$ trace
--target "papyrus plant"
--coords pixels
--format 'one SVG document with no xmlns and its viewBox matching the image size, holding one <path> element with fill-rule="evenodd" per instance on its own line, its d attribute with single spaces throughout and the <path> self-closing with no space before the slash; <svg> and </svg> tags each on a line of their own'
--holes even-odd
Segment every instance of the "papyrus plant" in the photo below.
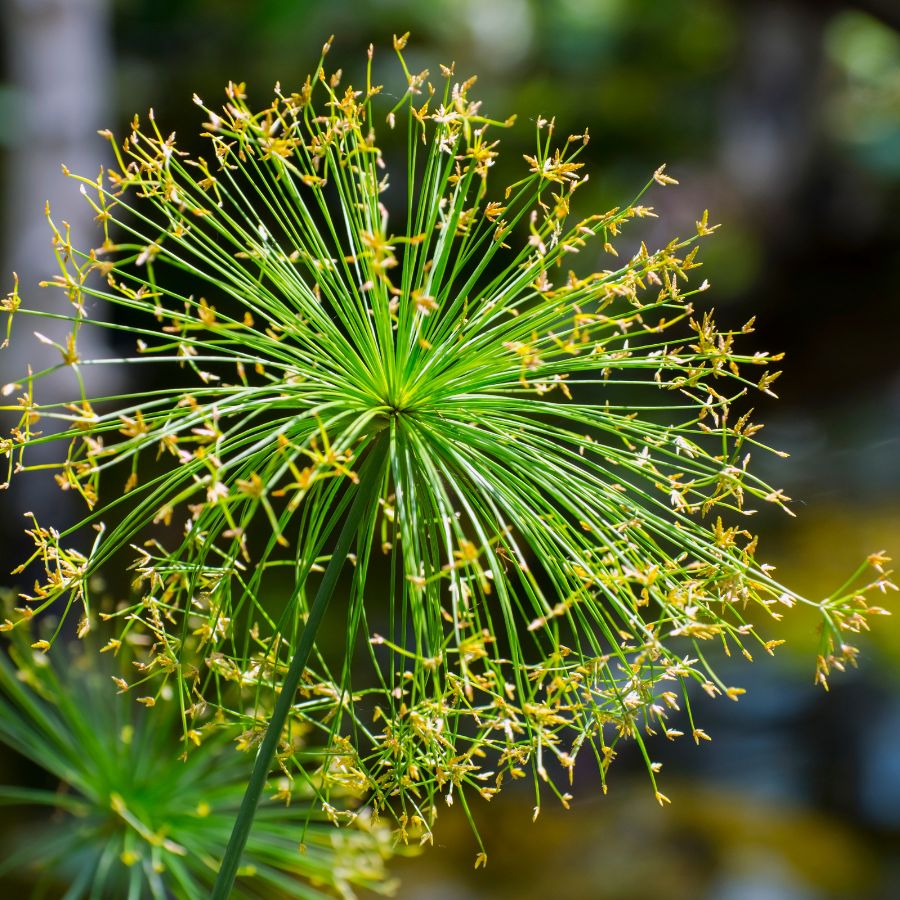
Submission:
<svg viewBox="0 0 900 900">
<path fill-rule="evenodd" d="M 471 790 L 490 798 L 508 779 L 533 778 L 536 815 L 546 788 L 563 800 L 577 760 L 590 757 L 604 778 L 620 739 L 637 740 L 656 785 L 648 733 L 680 734 L 668 716 L 688 701 L 691 681 L 712 695 L 741 693 L 716 676 L 706 646 L 752 655 L 776 646 L 768 626 L 803 598 L 776 582 L 757 556 L 747 516 L 761 502 L 786 506 L 787 498 L 750 473 L 750 455 L 764 451 L 744 397 L 771 389 L 777 357 L 748 347 L 751 327 L 719 329 L 695 279 L 697 240 L 713 231 L 704 212 L 691 236 L 619 257 L 615 238 L 630 221 L 654 214 L 640 199 L 603 213 L 578 211 L 587 133 L 560 137 L 551 120 L 537 119 L 536 144 L 513 183 L 495 188 L 490 179 L 505 122 L 490 119 L 450 66 L 439 81 L 407 70 L 401 38 L 394 42 L 407 89 L 394 105 L 368 75 L 355 87 L 320 66 L 304 84 L 255 111 L 240 84 L 229 84 L 224 109 L 202 108 L 210 154 L 190 155 L 150 117 L 113 145 L 117 165 L 94 178 L 77 177 L 103 231 L 92 248 L 79 250 L 62 223 L 53 225 L 62 302 L 51 312 L 22 308 L 14 291 L 7 308 L 73 323 L 57 368 L 118 364 L 143 374 L 151 388 L 119 396 L 43 405 L 35 391 L 45 371 L 7 387 L 22 418 L 5 447 L 15 468 L 28 469 L 30 447 L 49 441 L 67 449 L 55 475 L 62 489 L 81 493 L 90 510 L 80 524 L 60 533 L 37 521 L 31 529 L 46 576 L 25 598 L 19 615 L 77 607 L 85 630 L 96 615 L 117 617 L 121 636 L 149 635 L 150 650 L 125 689 L 151 705 L 169 684 L 181 703 L 186 731 L 204 741 L 222 718 L 243 722 L 242 748 L 260 747 L 246 806 L 221 878 L 227 884 L 274 755 L 282 771 L 309 779 L 335 821 L 353 816 L 331 802 L 334 785 L 367 791 L 375 810 L 428 837 L 439 800 L 464 804 Z M 844 638 L 879 610 L 863 598 L 865 564 L 851 583 L 815 606 L 823 620 L 819 680 L 856 653 Z M 113 612 L 94 607 L 90 577 L 130 556 L 136 574 L 132 599 Z M 84 327 L 118 328 L 138 344 L 122 359 L 80 359 L 76 337 Z M 386 166 L 378 134 L 405 134 L 405 156 Z M 89 551 L 72 549 L 77 533 L 95 528 Z M 660 168 L 647 187 L 673 182 Z M 305 747 L 325 744 L 328 753 L 310 758 Z"/>
<path fill-rule="evenodd" d="M 40 808 L 53 812 L 19 824 L 0 852 L 0 881 L 9 888 L 9 878 L 25 873 L 34 878 L 35 896 L 166 900 L 172 897 L 200 900 L 209 896 L 246 784 L 246 765 L 227 745 L 236 727 L 224 728 L 183 759 L 176 706 L 162 703 L 145 711 L 126 694 L 110 696 L 109 679 L 131 668 L 130 654 L 122 651 L 115 660 L 99 656 L 89 644 L 62 648 L 49 656 L 28 647 L 34 637 L 22 628 L 0 658 L 0 741 L 49 775 L 48 787 L 0 786 L 0 805 Z M 391 854 L 390 830 L 358 816 L 359 828 L 335 829 L 320 808 L 308 805 L 313 793 L 306 783 L 281 778 L 281 795 L 261 805 L 247 846 L 234 898 L 250 900 L 353 898 L 358 887 L 392 895 L 395 884 L 388 876 L 386 862 Z"/>
</svg>

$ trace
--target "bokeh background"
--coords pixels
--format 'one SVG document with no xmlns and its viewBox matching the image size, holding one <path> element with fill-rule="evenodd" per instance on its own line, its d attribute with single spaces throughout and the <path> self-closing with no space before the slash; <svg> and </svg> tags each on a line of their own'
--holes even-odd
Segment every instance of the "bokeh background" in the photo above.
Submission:
<svg viewBox="0 0 900 900">
<path fill-rule="evenodd" d="M 590 184 L 578 193 L 582 203 L 602 210 L 629 200 L 663 161 L 682 185 L 651 196 L 662 220 L 644 233 L 649 243 L 690 231 L 705 207 L 722 227 L 702 251 L 719 319 L 737 325 L 758 314 L 757 347 L 787 351 L 778 400 L 759 407 L 769 442 L 791 453 L 790 460 L 757 459 L 758 472 L 793 496 L 797 520 L 762 519 L 762 554 L 793 587 L 813 597 L 825 596 L 872 550 L 900 554 L 900 4 L 897 0 L 222 0 L 0 0 L 0 263 L 4 294 L 13 269 L 30 297 L 53 263 L 42 213 L 45 200 L 80 233 L 91 228 L 91 213 L 60 173 L 59 164 L 93 175 L 107 152 L 97 128 L 122 130 L 133 113 L 153 107 L 162 126 L 187 140 L 200 126 L 190 95 L 212 101 L 228 79 L 249 82 L 252 97 L 264 102 L 276 80 L 291 88 L 311 70 L 328 35 L 337 35 L 330 62 L 357 73 L 371 41 L 389 67 L 391 34 L 411 30 L 410 65 L 418 69 L 456 61 L 461 76 L 477 72 L 486 110 L 499 119 L 518 112 L 518 126 L 501 136 L 507 166 L 533 147 L 533 119 L 555 114 L 561 134 L 590 129 Z M 801 615 L 788 628 L 789 645 L 773 660 L 736 665 L 730 680 L 749 689 L 739 704 L 698 701 L 698 724 L 714 737 L 702 746 L 657 747 L 670 807 L 658 809 L 637 759 L 621 754 L 606 798 L 588 774 L 579 776 L 572 812 L 546 810 L 531 824 L 531 795 L 513 790 L 476 812 L 489 853 L 487 871 L 473 871 L 475 846 L 463 820 L 449 811 L 440 819 L 435 850 L 397 864 L 401 898 L 596 898 L 600 900 L 802 900 L 900 897 L 900 629 L 890 620 L 863 644 L 863 666 L 834 679 L 829 695 L 811 684 L 817 635 Z M 0 522 L 0 561 L 5 572 L 14 567 L 20 512 L 50 502 L 34 484 L 5 498 Z M 12 380 L 31 361 L 34 347 L 15 344 L 0 357 L 0 383 Z M 0 761 L 0 778 L 16 777 L 15 762 Z"/>
</svg>

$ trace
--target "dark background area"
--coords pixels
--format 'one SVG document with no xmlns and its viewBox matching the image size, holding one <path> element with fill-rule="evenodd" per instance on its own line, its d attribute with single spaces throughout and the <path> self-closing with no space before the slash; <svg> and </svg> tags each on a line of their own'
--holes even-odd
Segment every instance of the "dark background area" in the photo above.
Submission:
<svg viewBox="0 0 900 900">
<path fill-rule="evenodd" d="M 336 34 L 330 65 L 359 72 L 369 43 L 376 44 L 376 78 L 394 79 L 390 36 L 410 30 L 409 67 L 433 70 L 455 59 L 461 77 L 477 72 L 486 112 L 500 119 L 518 112 L 518 124 L 500 135 L 503 164 L 513 168 L 533 146 L 533 119 L 555 114 L 561 135 L 590 128 L 590 182 L 578 195 L 591 212 L 627 202 L 663 161 L 682 186 L 652 194 L 660 219 L 641 234 L 652 244 L 689 232 L 706 207 L 722 228 L 702 249 L 712 290 L 705 296 L 723 321 L 738 325 L 757 314 L 756 347 L 787 351 L 777 402 L 757 404 L 770 443 L 791 453 L 790 460 L 756 459 L 757 472 L 793 496 L 798 519 L 763 518 L 762 558 L 775 563 L 782 579 L 810 597 L 826 596 L 871 551 L 900 552 L 900 4 L 894 0 L 547 0 L 329 0 L 1 0 L 0 7 L 0 269 L 19 272 L 23 294 L 43 303 L 34 284 L 53 269 L 44 200 L 81 235 L 90 232 L 92 213 L 59 172 L 59 163 L 93 176 L 107 151 L 95 129 L 123 130 L 132 114 L 153 107 L 162 126 L 187 141 L 200 130 L 193 92 L 213 104 L 228 79 L 248 82 L 251 97 L 264 104 L 276 80 L 290 90 L 315 66 L 323 40 Z M 655 757 L 665 760 L 662 788 L 674 804 L 660 811 L 637 761 L 622 753 L 605 799 L 587 772 L 578 779 L 572 812 L 546 810 L 531 825 L 531 794 L 509 789 L 490 806 L 476 810 L 489 853 L 486 872 L 471 869 L 476 849 L 463 819 L 448 811 L 438 823 L 437 848 L 397 866 L 403 898 L 710 898 L 714 900 L 796 900 L 900 897 L 900 636 L 892 619 L 863 644 L 861 669 L 835 678 L 829 695 L 811 685 L 816 639 L 812 622 L 798 615 L 786 629 L 790 642 L 775 659 L 735 667 L 730 680 L 749 689 L 739 704 L 698 701 L 699 725 L 714 737 L 709 745 L 659 747 Z M 31 483 L 3 498 L 1 568 L 13 568 L 19 512 L 53 502 Z M 0 356 L 0 383 L 12 380 L 38 355 L 32 343 L 18 340 Z M 18 762 L 0 760 L 0 779 L 18 778 Z"/>
</svg>

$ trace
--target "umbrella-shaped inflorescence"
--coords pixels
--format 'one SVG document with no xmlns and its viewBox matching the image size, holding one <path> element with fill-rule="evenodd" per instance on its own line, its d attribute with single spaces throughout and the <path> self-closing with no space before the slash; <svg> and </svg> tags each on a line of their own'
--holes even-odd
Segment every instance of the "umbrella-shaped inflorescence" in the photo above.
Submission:
<svg viewBox="0 0 900 900">
<path fill-rule="evenodd" d="M 17 635 L 9 657 L 0 654 L 0 741 L 39 768 L 47 786 L 0 786 L 0 804 L 31 808 L 32 816 L 7 835 L 0 861 L 0 877 L 7 886 L 14 877 L 30 877 L 41 896 L 141 898 L 208 898 L 246 783 L 244 758 L 227 750 L 235 727 L 225 728 L 183 759 L 176 706 L 162 703 L 145 712 L 126 695 L 109 697 L 110 677 L 131 667 L 127 652 L 114 662 L 81 645 L 78 653 L 63 648 L 49 657 L 27 646 L 31 639 L 23 628 Z M 282 777 L 275 782 L 279 794 L 261 806 L 246 850 L 234 898 L 302 898 L 308 900 L 355 896 L 356 887 L 391 895 L 396 884 L 387 876 L 386 861 L 391 855 L 391 832 L 363 815 L 356 818 L 360 827 L 336 830 L 320 808 L 309 804 L 312 793 L 307 785 Z M 40 816 L 34 811 L 42 807 L 53 814 Z"/>
<path fill-rule="evenodd" d="M 751 655 L 774 647 L 766 626 L 803 599 L 778 583 L 757 557 L 746 516 L 761 502 L 786 506 L 787 498 L 750 473 L 750 454 L 765 450 L 747 413 L 746 395 L 770 391 L 776 355 L 745 349 L 753 326 L 719 330 L 693 278 L 698 239 L 713 231 L 704 212 L 691 236 L 619 257 L 614 243 L 625 223 L 654 214 L 639 200 L 597 215 L 577 212 L 588 133 L 560 137 L 544 118 L 515 183 L 494 188 L 491 176 L 505 123 L 488 118 L 451 65 L 436 84 L 408 69 L 395 40 L 406 89 L 394 107 L 370 77 L 352 87 L 320 66 L 295 93 L 277 89 L 272 104 L 254 112 L 241 85 L 229 84 L 223 109 L 202 108 L 210 154 L 190 155 L 151 118 L 113 146 L 117 165 L 81 185 L 104 230 L 94 249 L 78 250 L 63 225 L 53 228 L 65 304 L 52 313 L 23 309 L 14 291 L 5 306 L 72 321 L 58 369 L 117 364 L 154 378 L 151 390 L 42 406 L 36 372 L 11 387 L 22 419 L 5 446 L 13 466 L 27 469 L 30 445 L 54 441 L 68 450 L 55 475 L 62 489 L 81 493 L 90 509 L 83 522 L 61 534 L 36 522 L 31 530 L 46 574 L 19 611 L 25 617 L 50 607 L 82 607 L 86 629 L 97 614 L 118 619 L 121 639 L 143 634 L 150 647 L 128 689 L 152 703 L 166 684 L 176 688 L 188 729 L 203 741 L 222 718 L 243 723 L 242 747 L 254 747 L 269 727 L 272 698 L 281 691 L 325 564 L 334 558 L 327 589 L 337 597 L 285 703 L 286 724 L 276 723 L 278 766 L 309 779 L 336 820 L 354 816 L 330 801 L 333 786 L 367 791 L 375 808 L 428 835 L 438 801 L 494 794 L 508 778 L 534 777 L 537 810 L 544 785 L 563 800 L 577 760 L 591 757 L 604 777 L 619 740 L 636 739 L 655 778 L 646 733 L 679 734 L 666 718 L 687 701 L 692 681 L 711 694 L 738 695 L 715 674 L 706 645 Z M 824 622 L 819 678 L 855 654 L 843 637 L 875 613 L 854 580 L 816 606 Z M 90 592 L 91 575 L 125 558 L 135 566 L 134 596 L 114 611 L 97 609 Z M 121 360 L 79 358 L 78 331 L 93 326 L 114 329 L 137 346 Z M 377 133 L 405 134 L 406 157 L 388 167 Z M 70 549 L 76 531 L 96 528 L 90 553 Z M 880 555 L 871 587 L 887 588 Z M 673 182 L 660 168 L 647 187 Z"/>
</svg>

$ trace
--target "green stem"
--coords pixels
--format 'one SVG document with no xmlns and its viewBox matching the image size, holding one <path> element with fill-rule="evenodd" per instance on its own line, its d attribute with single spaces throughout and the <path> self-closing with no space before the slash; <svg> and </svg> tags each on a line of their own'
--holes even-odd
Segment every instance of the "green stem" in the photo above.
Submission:
<svg viewBox="0 0 900 900">
<path fill-rule="evenodd" d="M 211 896 L 212 900 L 228 900 L 232 891 L 243 851 L 247 841 L 261 796 L 302 674 L 307 664 L 318 631 L 365 511 L 369 508 L 381 483 L 382 464 L 386 455 L 387 443 L 379 437 L 360 470 L 357 494 L 349 510 L 311 607 L 288 671 L 281 685 L 281 690 L 257 755 Z M 295 587 L 295 596 L 302 586 Z"/>
</svg>

